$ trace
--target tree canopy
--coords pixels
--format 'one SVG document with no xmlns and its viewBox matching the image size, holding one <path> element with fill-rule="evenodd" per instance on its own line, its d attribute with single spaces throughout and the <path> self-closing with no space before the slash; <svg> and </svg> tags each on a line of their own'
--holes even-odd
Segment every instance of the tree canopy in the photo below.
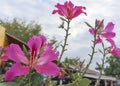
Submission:
<svg viewBox="0 0 120 86">
<path fill-rule="evenodd" d="M 34 21 L 27 22 L 23 20 L 20 20 L 16 18 L 15 18 L 11 20 L 5 19 L 7 20 L 0 20 L 0 25 L 1 25 L 6 28 L 6 32 L 7 32 L 21 40 L 25 42 L 27 42 L 29 38 L 30 37 L 34 35 L 39 35 L 41 31 L 41 25 L 38 24 Z"/>
</svg>

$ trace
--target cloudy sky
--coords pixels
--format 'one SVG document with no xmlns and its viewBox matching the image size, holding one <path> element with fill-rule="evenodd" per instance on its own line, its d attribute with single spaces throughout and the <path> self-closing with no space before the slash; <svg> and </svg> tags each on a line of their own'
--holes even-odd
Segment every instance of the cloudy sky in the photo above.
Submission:
<svg viewBox="0 0 120 86">
<path fill-rule="evenodd" d="M 83 15 L 81 15 L 73 20 L 71 23 L 71 34 L 68 41 L 69 43 L 68 51 L 66 52 L 64 56 L 75 57 L 79 57 L 82 59 L 80 60 L 86 59 L 86 65 L 89 60 L 88 52 L 89 54 L 91 49 L 90 47 L 92 43 L 91 42 L 92 37 L 89 33 L 88 30 L 89 28 L 83 23 L 86 21 L 93 25 L 94 25 L 95 18 L 96 19 L 103 19 L 105 20 L 105 24 L 107 24 L 107 22 L 111 21 L 115 24 L 115 28 L 114 31 L 115 31 L 117 35 L 117 39 L 116 37 L 115 40 L 118 46 L 120 47 L 120 33 L 119 35 L 120 29 L 120 14 L 119 7 L 120 5 L 119 0 L 102 0 L 104 1 L 98 0 L 70 0 L 76 5 L 81 5 L 86 7 L 87 8 L 86 10 L 87 16 Z M 0 19 L 4 19 L 6 18 L 11 19 L 15 17 L 21 19 L 28 21 L 33 20 L 41 24 L 42 28 L 42 32 L 43 34 L 47 34 L 50 37 L 48 38 L 55 36 L 59 42 L 60 41 L 63 39 L 64 35 L 64 31 L 60 29 L 58 29 L 58 27 L 61 22 L 59 18 L 59 15 L 53 15 L 51 14 L 53 10 L 54 9 L 55 9 L 54 5 L 58 2 L 60 3 L 64 3 L 66 1 L 64 0 L 0 0 Z M 92 69 L 96 68 L 95 67 L 96 62 L 100 62 L 101 57 L 99 54 L 94 57 L 94 58 L 90 68 Z"/>
</svg>

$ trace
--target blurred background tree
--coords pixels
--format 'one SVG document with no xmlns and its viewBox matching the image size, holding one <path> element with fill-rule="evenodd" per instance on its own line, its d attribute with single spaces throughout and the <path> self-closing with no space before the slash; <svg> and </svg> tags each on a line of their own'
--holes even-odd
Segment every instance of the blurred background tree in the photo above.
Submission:
<svg viewBox="0 0 120 86">
<path fill-rule="evenodd" d="M 27 42 L 29 38 L 30 37 L 34 35 L 39 35 L 42 29 L 41 30 L 41 25 L 36 23 L 35 21 L 25 22 L 27 21 L 16 19 L 18 18 L 14 18 L 11 20 L 8 19 L 0 20 L 0 25 L 1 25 L 6 28 L 6 32 L 7 32 L 21 40 L 25 42 Z"/>
<path fill-rule="evenodd" d="M 108 57 L 106 60 L 107 65 L 108 64 L 104 69 L 104 71 L 105 75 L 109 75 L 117 78 L 120 78 L 120 58 L 118 56 L 117 58 L 113 56 Z"/>
<path fill-rule="evenodd" d="M 106 65 L 103 70 L 104 75 L 112 76 L 118 78 L 120 78 L 120 59 L 118 56 L 117 58 L 113 56 L 109 56 L 111 57 L 107 57 L 105 62 L 106 64 Z M 96 63 L 97 67 L 95 69 L 99 71 L 101 70 L 101 65 L 97 63 L 97 65 Z"/>
</svg>

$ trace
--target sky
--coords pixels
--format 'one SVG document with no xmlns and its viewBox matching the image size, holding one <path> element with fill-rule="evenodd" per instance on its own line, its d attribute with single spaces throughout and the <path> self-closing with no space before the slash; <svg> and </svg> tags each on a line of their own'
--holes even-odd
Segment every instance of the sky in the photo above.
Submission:
<svg viewBox="0 0 120 86">
<path fill-rule="evenodd" d="M 99 19 L 100 20 L 104 19 L 105 26 L 108 22 L 112 21 L 115 25 L 114 30 L 115 33 L 116 31 L 116 38 L 114 39 L 119 48 L 120 46 L 120 33 L 119 35 L 120 29 L 120 14 L 119 7 L 120 5 L 119 0 L 78 0 L 71 0 L 74 5 L 81 6 L 85 6 L 86 8 L 85 12 L 87 13 L 87 17 L 83 14 L 76 18 L 72 20 L 71 25 L 71 31 L 70 29 L 71 34 L 68 40 L 69 46 L 67 46 L 67 49 L 69 49 L 65 52 L 64 57 L 69 56 L 67 57 L 73 58 L 78 57 L 82 60 L 86 59 L 85 60 L 85 64 L 87 64 L 89 60 L 89 58 L 88 54 L 91 53 L 91 45 L 92 45 L 91 41 L 93 37 L 92 36 L 88 31 L 89 29 L 84 22 L 86 21 L 87 22 L 94 26 L 94 23 L 95 19 Z M 46 35 L 50 38 L 51 38 L 54 36 L 59 41 L 63 40 L 64 36 L 65 35 L 63 30 L 58 28 L 58 27 L 61 23 L 61 20 L 58 18 L 61 17 L 57 14 L 53 15 L 52 12 L 55 8 L 54 6 L 58 3 L 58 2 L 62 4 L 67 0 L 0 0 L 0 19 L 11 19 L 16 17 L 16 18 L 28 21 L 30 21 L 32 20 L 38 23 L 42 26 L 42 33 Z M 101 62 L 101 58 L 100 54 L 96 54 L 98 55 L 95 55 L 91 65 L 90 68 L 93 69 L 95 68 L 96 64 L 96 62 Z M 98 45 L 98 49 L 99 47 L 101 45 Z"/>
</svg>

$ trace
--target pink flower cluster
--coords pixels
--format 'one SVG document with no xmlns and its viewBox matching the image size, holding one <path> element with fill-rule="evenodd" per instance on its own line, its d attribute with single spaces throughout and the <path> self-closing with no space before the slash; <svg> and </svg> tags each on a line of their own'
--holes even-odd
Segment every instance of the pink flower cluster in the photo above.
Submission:
<svg viewBox="0 0 120 86">
<path fill-rule="evenodd" d="M 109 54 L 110 52 L 113 56 L 118 57 L 120 56 L 120 48 L 117 48 L 117 47 L 114 40 L 113 39 L 115 36 L 116 35 L 114 31 L 113 33 L 114 25 L 112 22 L 109 22 L 106 26 L 105 28 L 103 23 L 99 28 L 99 26 L 101 22 L 99 19 L 97 22 L 96 30 L 95 28 L 90 28 L 89 31 L 92 35 L 95 35 L 95 30 L 96 32 L 96 36 L 97 36 L 96 40 L 96 44 L 101 43 L 102 43 L 104 37 L 105 39 L 105 40 L 109 42 L 111 45 L 111 47 L 110 45 L 108 52 L 109 50 Z"/>
<path fill-rule="evenodd" d="M 97 32 L 96 33 L 97 36 L 96 43 L 101 43 L 103 38 L 105 38 L 107 40 L 108 39 L 110 39 L 113 40 L 111 39 L 115 37 L 115 33 L 113 32 L 114 26 L 115 25 L 111 22 L 110 21 L 104 29 L 104 25 L 102 24 L 100 28 L 97 27 L 100 25 L 101 21 L 98 20 L 97 23 L 98 26 L 96 26 L 98 29 L 96 29 Z M 93 36 L 95 34 L 95 28 L 90 28 L 89 31 Z"/>
<path fill-rule="evenodd" d="M 15 63 L 5 74 L 5 79 L 6 81 L 10 81 L 13 80 L 14 77 L 19 76 L 26 75 L 28 74 L 30 70 L 36 70 L 37 73 L 42 74 L 49 76 L 54 75 L 58 75 L 60 73 L 60 69 L 56 66 L 56 64 L 52 62 L 52 61 L 56 60 L 59 55 L 59 52 L 56 52 L 54 51 L 52 46 L 48 43 L 46 43 L 46 38 L 42 35 L 38 36 L 35 36 L 31 37 L 27 43 L 28 49 L 29 47 L 28 55 L 25 54 L 17 44 L 12 44 L 8 47 L 6 48 L 6 52 L 4 57 L 1 59 L 5 61 L 10 60 L 14 61 Z"/>
</svg>

